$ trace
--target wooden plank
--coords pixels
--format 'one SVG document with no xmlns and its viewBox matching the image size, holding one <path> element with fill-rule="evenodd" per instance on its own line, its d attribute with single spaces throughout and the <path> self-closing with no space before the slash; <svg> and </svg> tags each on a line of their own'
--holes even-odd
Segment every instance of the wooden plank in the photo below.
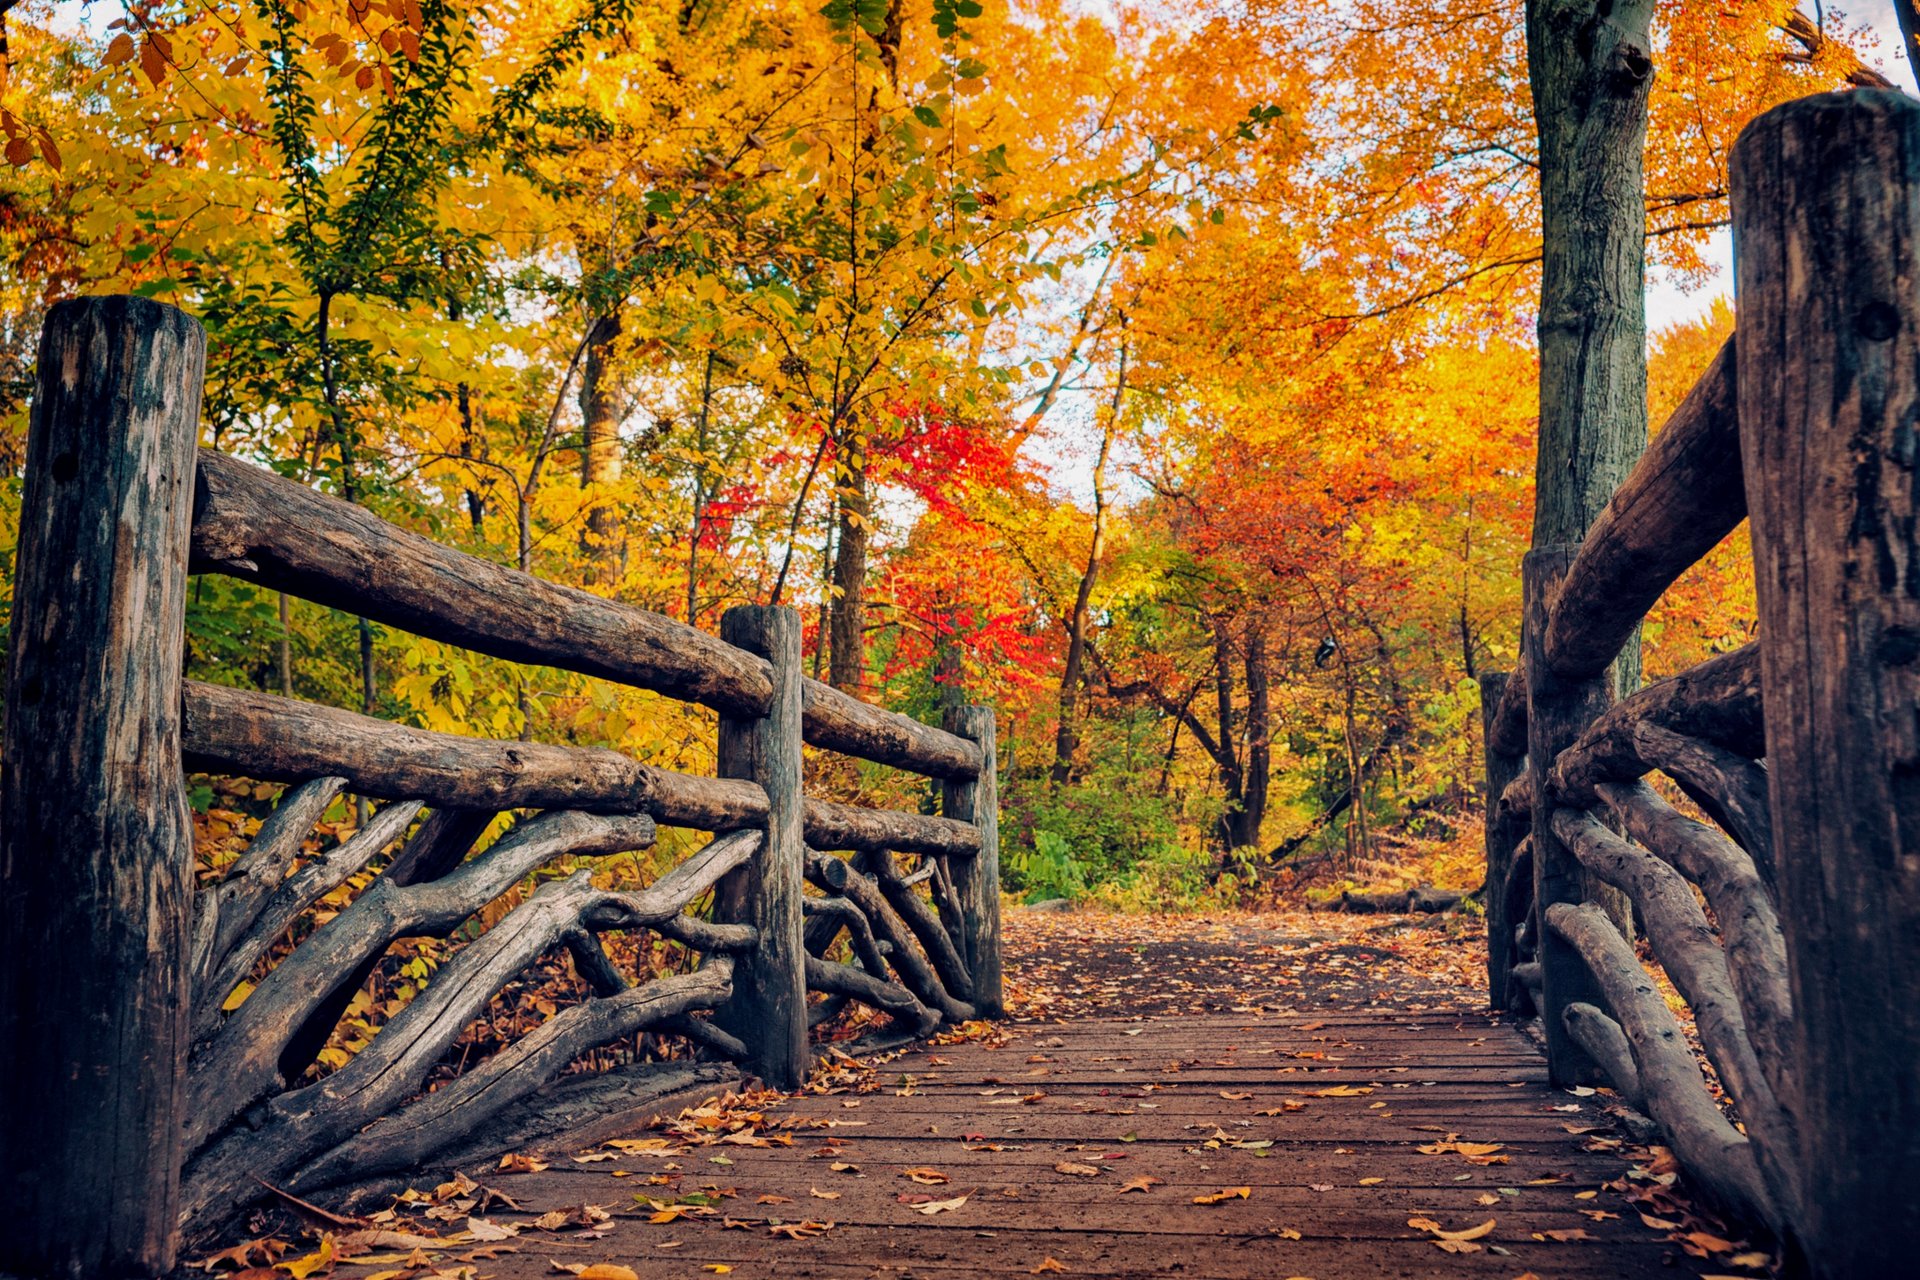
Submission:
<svg viewBox="0 0 1920 1280">
<path fill-rule="evenodd" d="M 1774 109 L 1748 127 L 1735 148 L 1732 167 L 1740 317 L 1740 418 L 1752 524 L 1777 875 L 1791 981 L 1798 1110 L 1798 1230 L 1787 1267 L 1826 1277 L 1904 1274 L 1912 1269 L 1920 1182 L 1920 1008 L 1911 997 L 1920 969 L 1920 493 L 1915 493 L 1915 425 L 1920 389 L 1920 104 L 1897 93 L 1869 90 L 1808 98 Z"/>
<path fill-rule="evenodd" d="M 181 1077 L 188 1029 L 192 840 L 179 756 L 187 537 L 206 338 L 197 322 L 176 309 L 137 297 L 63 301 L 49 312 L 43 329 L 27 449 L 0 764 L 0 1188 L 16 1219 L 0 1237 L 0 1271 L 25 1275 L 166 1274 L 175 1263 L 181 1122 Z"/>
</svg>

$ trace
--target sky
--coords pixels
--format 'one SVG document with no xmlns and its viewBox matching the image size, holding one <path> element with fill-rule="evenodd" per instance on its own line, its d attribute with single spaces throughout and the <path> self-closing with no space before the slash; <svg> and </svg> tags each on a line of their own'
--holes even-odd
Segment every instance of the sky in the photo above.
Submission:
<svg viewBox="0 0 1920 1280">
<path fill-rule="evenodd" d="M 1723 229 L 1715 233 L 1702 255 L 1718 267 L 1710 281 L 1685 290 L 1663 273 L 1650 272 L 1647 295 L 1647 320 L 1649 335 L 1704 314 L 1716 299 L 1732 293 L 1731 233 Z M 1855 0 L 1850 4 L 1826 6 L 1828 22 L 1838 25 L 1867 25 L 1879 38 L 1879 49 L 1867 55 L 1867 60 L 1902 89 L 1916 93 L 1913 69 L 1901 54 L 1902 43 L 1891 0 Z M 1800 9 L 1812 13 L 1812 0 L 1804 0 Z"/>
</svg>

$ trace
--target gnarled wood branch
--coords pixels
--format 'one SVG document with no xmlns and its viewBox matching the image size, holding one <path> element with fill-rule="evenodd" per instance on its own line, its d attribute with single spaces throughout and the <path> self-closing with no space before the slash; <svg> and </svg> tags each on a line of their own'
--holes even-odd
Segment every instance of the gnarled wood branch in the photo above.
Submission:
<svg viewBox="0 0 1920 1280">
<path fill-rule="evenodd" d="M 1688 885 L 1674 868 L 1618 835 L 1586 811 L 1559 809 L 1553 815 L 1554 830 L 1586 867 L 1628 895 L 1637 907 L 1655 956 L 1692 1011 L 1701 1040 L 1755 1145 L 1755 1153 L 1775 1205 L 1792 1206 L 1797 1180 L 1791 1161 L 1795 1145 L 1790 1119 L 1758 1061 L 1725 954 Z"/>
<path fill-rule="evenodd" d="M 806 871 L 808 879 L 827 892 L 848 898 L 866 915 L 878 942 L 884 942 L 890 947 L 885 956 L 903 984 L 921 1002 L 939 1011 L 950 1022 L 968 1021 L 976 1015 L 972 1005 L 951 995 L 914 942 L 914 934 L 895 912 L 876 882 L 841 859 L 809 848 Z"/>
<path fill-rule="evenodd" d="M 1645 1103 L 1638 1072 L 1628 1040 L 1618 1023 L 1596 1006 L 1582 1002 L 1574 1002 L 1563 1011 L 1563 1020 L 1569 1033 L 1605 1072 L 1612 1087 L 1625 1103 L 1636 1110 L 1644 1111 Z"/>
<path fill-rule="evenodd" d="M 806 959 L 806 975 L 808 988 L 860 1002 L 887 1013 L 915 1035 L 925 1035 L 941 1023 L 941 1015 L 920 1002 L 904 987 L 847 965 L 810 956 Z"/>
<path fill-rule="evenodd" d="M 313 859 L 301 871 L 287 878 L 259 905 L 254 919 L 231 943 L 224 955 L 214 952 L 212 971 L 196 989 L 192 1036 L 196 1041 L 212 1033 L 221 1024 L 222 1003 L 301 914 L 342 884 L 405 833 L 423 807 L 417 800 L 390 804 L 371 819 L 368 825 L 345 841 Z"/>
<path fill-rule="evenodd" d="M 1710 1199 L 1734 1215 L 1779 1227 L 1781 1220 L 1761 1175 L 1750 1140 L 1735 1129 L 1713 1102 L 1681 1031 L 1649 976 L 1606 913 L 1597 905 L 1557 903 L 1546 911 L 1546 925 L 1577 950 L 1604 991 L 1609 1009 L 1630 1043 L 1648 1110 L 1690 1178 Z"/>
<path fill-rule="evenodd" d="M 345 778 L 319 775 L 286 790 L 273 812 L 266 817 L 248 848 L 221 882 L 203 892 L 196 903 L 192 971 L 197 991 L 283 881 L 309 833 L 346 785 Z"/>
<path fill-rule="evenodd" d="M 961 1000 L 971 1001 L 973 994 L 972 978 L 960 956 L 955 942 L 926 900 L 914 892 L 914 886 L 901 874 L 890 849 L 868 851 L 861 859 L 865 868 L 876 880 L 889 903 L 913 932 L 948 992 Z"/>
<path fill-rule="evenodd" d="M 1702 890 L 1714 914 L 1747 1027 L 1762 1068 L 1778 1098 L 1791 1099 L 1797 1095 L 1793 1077 L 1792 1012 L 1785 943 L 1779 916 L 1751 857 L 1717 830 L 1678 812 L 1642 781 L 1628 784 L 1603 784 L 1597 791 L 1623 823 L 1627 834 Z"/>
</svg>

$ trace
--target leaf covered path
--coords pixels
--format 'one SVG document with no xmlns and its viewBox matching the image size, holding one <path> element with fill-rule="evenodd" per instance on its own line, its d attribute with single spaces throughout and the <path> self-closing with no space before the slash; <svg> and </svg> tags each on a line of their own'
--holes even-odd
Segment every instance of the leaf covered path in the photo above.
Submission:
<svg viewBox="0 0 1920 1280">
<path fill-rule="evenodd" d="M 1029 1275 L 1229 1277 L 1684 1276 L 1728 1269 L 1690 1256 L 1658 1173 L 1616 1133 L 1597 1099 L 1551 1090 L 1532 1044 L 1478 1009 L 1466 981 L 1475 953 L 1427 927 L 1302 917 L 1218 922 L 1018 914 L 1008 922 L 1017 1020 L 864 1068 L 825 1073 L 803 1098 L 751 1097 L 697 1110 L 601 1149 L 540 1153 L 533 1172 L 469 1169 L 472 1180 L 509 1197 L 515 1209 L 464 1182 L 441 1190 L 432 1231 L 466 1237 L 433 1261 L 483 1276 L 530 1277 L 589 1267 L 593 1277 L 730 1275 L 800 1277 Z M 390 1253 L 335 1273 L 357 1277 L 408 1269 Z"/>
</svg>

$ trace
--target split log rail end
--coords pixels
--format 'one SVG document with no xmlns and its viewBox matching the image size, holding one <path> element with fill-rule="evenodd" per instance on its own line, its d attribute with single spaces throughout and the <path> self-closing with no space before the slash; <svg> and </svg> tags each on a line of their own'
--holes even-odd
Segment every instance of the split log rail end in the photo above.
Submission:
<svg viewBox="0 0 1920 1280">
<path fill-rule="evenodd" d="M 186 314 L 147 299 L 97 296 L 57 304 L 44 324 L 27 454 L 0 767 L 0 1177 L 15 1226 L 0 1238 L 0 1273 L 34 1276 L 165 1274 L 175 1265 L 183 1225 L 221 1222 L 272 1185 L 295 1194 L 436 1159 L 539 1122 L 546 1091 L 582 1055 L 653 1031 L 786 1090 L 803 1083 L 813 1054 L 810 1031 L 855 1001 L 887 1014 L 894 1040 L 1001 1011 L 996 728 L 991 708 L 961 707 L 935 728 L 804 677 L 796 612 L 746 605 L 728 611 L 717 637 L 649 611 L 495 565 L 398 528 L 363 509 L 197 445 L 205 336 Z M 437 734 L 298 700 L 182 679 L 186 586 L 192 573 L 222 573 L 498 659 L 557 667 L 715 709 L 717 777 L 685 776 L 609 750 Z M 427 1078 L 498 992 L 555 949 L 565 949 L 587 996 L 430 1093 Z M 470 936 L 362 1050 L 317 1081 L 310 1070 L 355 994 L 396 941 Z M 196 891 L 187 770 L 286 784 L 277 806 L 224 877 Z M 942 816 L 847 806 L 804 795 L 805 745 L 920 773 L 943 789 Z M 588 872 L 536 878 L 555 861 L 648 849 L 662 824 L 714 833 L 706 844 L 642 890 L 600 890 Z M 693 971 L 635 982 L 611 958 L 600 935 L 641 929 L 678 942 L 700 957 Z M 720 1077 L 678 1063 L 615 1069 L 610 1103 Z M 362 828 L 318 854 L 304 850 L 315 825 L 344 793 L 385 802 Z M 293 927 L 356 875 L 366 886 L 315 928 Z M 476 937 L 475 917 L 509 892 L 516 900 Z M 570 1079 L 563 1098 L 576 1122 L 584 1092 Z M 518 815 L 499 837 L 473 851 L 504 813 Z M 857 963 L 829 958 L 844 936 Z"/>
<path fill-rule="evenodd" d="M 1920 101 L 1864 89 L 1788 102 L 1749 124 L 1731 155 L 1737 328 L 1578 547 L 1537 547 L 1525 558 L 1521 667 L 1482 681 L 1486 754 L 1489 992 L 1494 1007 L 1540 1016 L 1556 1083 L 1607 1083 L 1653 1118 L 1695 1186 L 1728 1211 L 1771 1229 L 1786 1247 L 1789 1273 L 1827 1278 L 1906 1274 L 1920 1221 L 1920 1011 L 1920 579 Z M 1619 699 L 1609 669 L 1662 593 L 1744 520 L 1749 520 L 1759 614 L 1755 641 Z M 1624 893 L 1658 963 L 1684 999 L 1739 1125 L 1716 1105 L 1673 1016 L 1628 941 L 1611 895 Z M 1661 773 L 1710 821 L 1685 816 L 1643 780 Z"/>
</svg>

